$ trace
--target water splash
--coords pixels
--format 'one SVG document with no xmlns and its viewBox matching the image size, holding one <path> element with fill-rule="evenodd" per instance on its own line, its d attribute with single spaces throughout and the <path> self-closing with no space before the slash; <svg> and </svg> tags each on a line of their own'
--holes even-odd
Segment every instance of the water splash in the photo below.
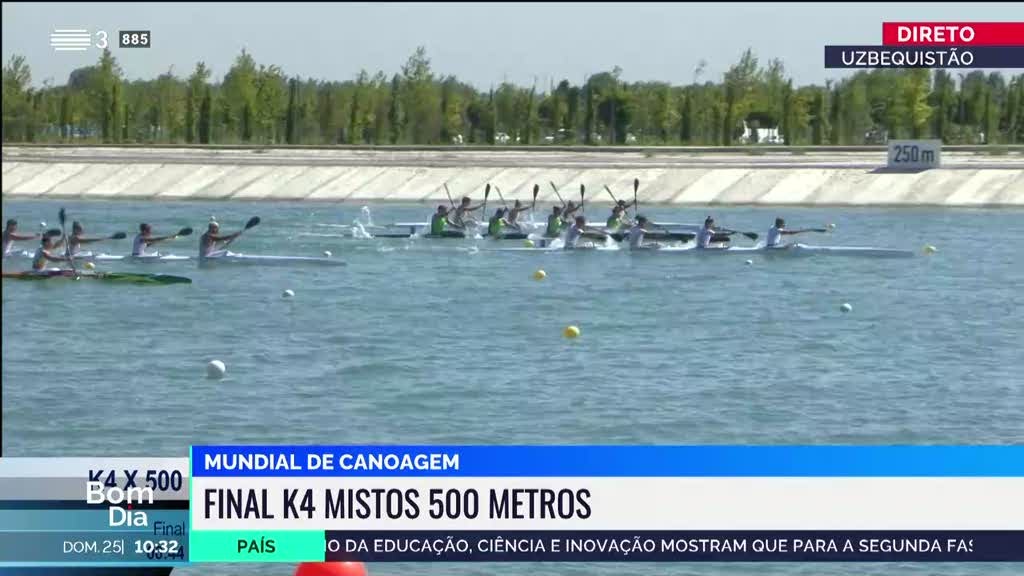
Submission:
<svg viewBox="0 0 1024 576">
<path fill-rule="evenodd" d="M 373 237 L 364 227 L 362 222 L 358 219 L 353 221 L 353 225 L 351 231 L 352 237 L 359 239 L 369 239 Z"/>
<path fill-rule="evenodd" d="M 374 227 L 371 211 L 368 206 L 363 206 L 361 209 L 361 216 L 355 221 L 362 223 L 366 227 Z"/>
</svg>

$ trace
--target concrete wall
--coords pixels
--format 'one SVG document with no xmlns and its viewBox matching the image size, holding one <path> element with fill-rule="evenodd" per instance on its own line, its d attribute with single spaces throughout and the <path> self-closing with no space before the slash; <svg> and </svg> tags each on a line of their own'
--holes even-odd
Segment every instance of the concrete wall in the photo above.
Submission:
<svg viewBox="0 0 1024 576">
<path fill-rule="evenodd" d="M 558 201 L 549 183 L 554 181 L 564 199 L 578 198 L 580 183 L 587 185 L 587 200 L 607 202 L 606 184 L 620 197 L 632 197 L 632 179 L 641 179 L 640 197 L 647 203 L 690 204 L 885 205 L 1024 206 L 1024 158 L 1016 151 L 1002 155 L 943 151 L 943 168 L 913 173 L 886 172 L 884 150 L 805 152 L 791 154 L 733 151 L 706 153 L 684 149 L 607 152 L 586 150 L 406 149 L 242 149 L 3 147 L 2 188 L 4 199 L 39 197 L 150 199 L 208 199 L 431 202 L 447 201 L 444 182 L 454 196 L 469 195 L 480 198 L 487 183 L 498 186 L 506 199 L 531 199 L 533 183 L 541 184 L 539 202 Z"/>
</svg>

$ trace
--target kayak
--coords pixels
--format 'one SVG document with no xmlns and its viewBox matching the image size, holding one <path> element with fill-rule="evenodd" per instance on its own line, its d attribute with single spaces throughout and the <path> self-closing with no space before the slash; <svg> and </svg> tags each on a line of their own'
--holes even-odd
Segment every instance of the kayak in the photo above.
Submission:
<svg viewBox="0 0 1024 576">
<path fill-rule="evenodd" d="M 494 248 L 489 251 L 506 252 L 558 252 L 585 251 L 616 252 L 647 254 L 688 254 L 700 256 L 738 255 L 747 255 L 760 254 L 768 256 L 811 256 L 815 255 L 881 258 L 908 258 L 914 256 L 914 252 L 907 250 L 867 247 L 843 246 L 818 246 L 799 244 L 792 244 L 770 248 L 761 246 L 743 247 L 714 247 L 700 250 L 693 244 L 682 246 L 649 247 L 633 250 L 626 247 L 620 248 L 601 245 L 592 246 L 588 251 L 584 245 L 572 250 L 566 250 L 562 247 L 540 246 L 536 247 Z"/>
<path fill-rule="evenodd" d="M 159 263 L 181 261 L 186 261 L 191 259 L 191 257 L 182 255 L 154 253 L 138 256 L 88 252 L 79 252 L 72 257 L 76 261 L 121 261 L 137 263 Z M 26 251 L 9 254 L 21 258 L 26 258 L 30 259 L 34 257 L 34 253 Z"/>
<path fill-rule="evenodd" d="M 251 264 L 274 265 L 303 265 L 346 266 L 344 260 L 322 257 L 288 256 L 246 254 L 227 251 L 220 251 L 199 260 L 200 265 L 225 264 Z"/>
<path fill-rule="evenodd" d="M 29 280 L 64 279 L 77 280 L 83 279 L 122 283 L 159 285 L 176 284 L 191 284 L 191 278 L 161 274 L 127 273 L 95 272 L 75 272 L 71 270 L 45 270 L 41 271 L 2 272 L 3 279 Z"/>
<path fill-rule="evenodd" d="M 275 264 L 310 264 L 344 266 L 345 262 L 341 260 L 331 258 L 296 256 L 255 255 L 226 252 L 207 258 L 202 262 L 213 261 L 220 263 Z M 169 254 L 149 254 L 140 256 L 85 252 L 74 256 L 74 261 L 150 263 L 168 263 L 195 260 L 192 256 Z M 32 258 L 34 254 L 27 252 L 21 252 L 13 255 L 24 258 Z"/>
<path fill-rule="evenodd" d="M 682 246 L 673 246 L 645 249 L 644 252 L 688 253 L 698 255 L 708 255 L 731 254 L 739 255 L 762 254 L 772 256 L 806 256 L 815 255 L 887 258 L 906 258 L 914 256 L 914 252 L 907 250 L 870 247 L 846 246 L 819 246 L 796 243 L 772 247 L 757 246 L 749 247 L 730 247 L 699 249 L 694 245 Z"/>
</svg>

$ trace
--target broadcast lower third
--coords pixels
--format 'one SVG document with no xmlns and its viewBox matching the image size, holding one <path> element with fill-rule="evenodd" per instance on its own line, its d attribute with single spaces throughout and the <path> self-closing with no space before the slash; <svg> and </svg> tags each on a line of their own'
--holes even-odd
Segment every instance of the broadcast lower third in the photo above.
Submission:
<svg viewBox="0 0 1024 576">
<path fill-rule="evenodd" d="M 91 45 L 91 35 L 87 29 L 75 28 L 55 28 L 50 35 L 50 45 L 57 51 L 87 51 Z"/>
</svg>

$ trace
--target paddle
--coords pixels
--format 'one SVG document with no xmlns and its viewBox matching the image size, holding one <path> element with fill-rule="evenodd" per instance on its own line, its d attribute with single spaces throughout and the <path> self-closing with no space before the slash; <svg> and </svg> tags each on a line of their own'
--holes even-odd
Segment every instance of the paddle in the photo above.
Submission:
<svg viewBox="0 0 1024 576">
<path fill-rule="evenodd" d="M 64 239 L 65 249 L 65 255 L 69 262 L 73 272 L 77 278 L 78 273 L 75 267 L 73 256 L 71 252 L 70 243 L 66 234 L 65 223 L 66 225 L 66 217 L 65 208 L 61 207 L 59 211 L 59 220 L 60 222 L 62 235 Z"/>
<path fill-rule="evenodd" d="M 114 240 L 118 240 L 127 238 L 127 234 L 123 232 L 117 232 L 110 236 L 109 239 Z"/>
<path fill-rule="evenodd" d="M 580 203 L 581 214 L 585 214 L 585 206 L 584 199 L 585 189 L 585 185 L 581 183 L 580 187 L 580 191 L 581 205 Z"/>
<path fill-rule="evenodd" d="M 226 249 L 228 245 L 229 245 L 236 239 L 244 232 L 258 225 L 261 221 L 258 216 L 252 216 L 246 223 L 243 229 L 238 232 L 236 236 L 227 241 L 222 247 L 222 249 Z"/>
<path fill-rule="evenodd" d="M 755 241 L 759 238 L 758 234 L 750 232 L 740 232 L 732 230 L 726 229 L 719 230 L 719 232 L 727 234 L 733 234 L 737 233 L 741 234 L 751 240 Z"/>
<path fill-rule="evenodd" d="M 487 183 L 485 189 L 485 194 L 483 204 L 483 218 L 487 220 L 486 206 L 490 191 L 491 187 L 491 183 Z"/>
<path fill-rule="evenodd" d="M 447 183 L 444 183 L 444 187 L 445 191 L 450 203 L 453 208 L 455 207 L 455 204 L 449 190 Z"/>
<path fill-rule="evenodd" d="M 604 188 L 609 194 L 612 198 L 616 205 L 618 205 L 618 200 L 615 196 L 614 194 L 608 186 L 609 185 L 604 185 Z"/>
<path fill-rule="evenodd" d="M 533 190 L 533 199 L 531 209 L 533 211 L 535 211 L 536 203 L 539 192 L 540 187 L 539 184 L 535 184 Z M 532 215 L 531 218 L 532 220 Z"/>
<path fill-rule="evenodd" d="M 556 187 L 554 183 L 549 181 L 549 183 L 551 186 L 556 195 L 564 208 L 566 204 L 563 198 L 561 197 L 557 187 Z"/>
<path fill-rule="evenodd" d="M 499 187 L 497 185 L 493 186 L 498 194 L 499 198 L 503 204 L 506 209 L 508 208 L 507 202 L 504 199 Z"/>
<path fill-rule="evenodd" d="M 634 218 L 639 213 L 639 209 L 638 200 L 637 194 L 639 185 L 639 178 L 634 178 L 634 184 L 633 188 L 634 192 Z"/>
<path fill-rule="evenodd" d="M 192 234 L 194 230 L 190 227 L 185 227 L 181 229 L 175 235 L 175 237 L 182 236 L 188 236 Z"/>
</svg>

